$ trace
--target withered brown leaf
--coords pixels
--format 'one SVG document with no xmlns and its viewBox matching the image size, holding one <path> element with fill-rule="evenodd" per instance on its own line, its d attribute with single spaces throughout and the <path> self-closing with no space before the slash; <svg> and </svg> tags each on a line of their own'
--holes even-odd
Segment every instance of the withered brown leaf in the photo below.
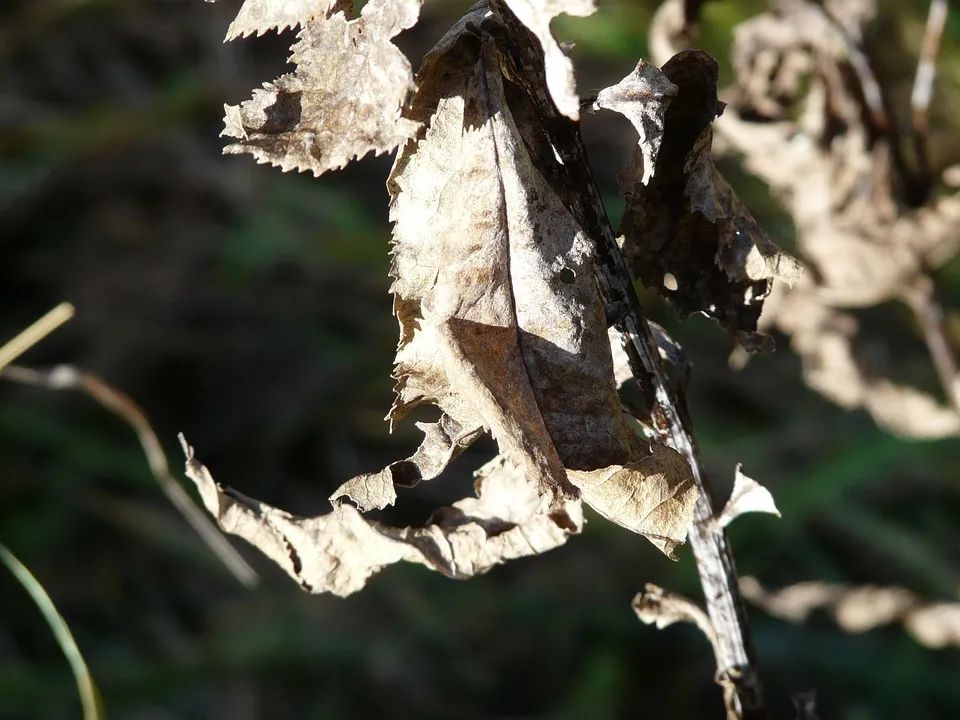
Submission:
<svg viewBox="0 0 960 720">
<path fill-rule="evenodd" d="M 477 53 L 472 78 L 434 71 L 435 58 L 425 60 L 419 97 L 437 106 L 425 135 L 401 153 L 390 185 L 393 192 L 395 305 L 401 324 L 401 344 L 397 359 L 398 397 L 393 418 L 422 402 L 436 399 L 447 414 L 459 416 L 465 397 L 498 441 L 505 455 L 537 477 L 546 491 L 571 494 L 565 469 L 590 471 L 640 460 L 648 453 L 622 419 L 615 389 L 602 305 L 593 273 L 593 247 L 541 175 L 512 119 L 503 91 L 495 47 L 468 34 L 460 39 L 460 49 L 445 48 L 447 59 Z M 681 481 L 668 505 L 687 518 L 690 487 Z M 642 494 L 642 474 L 610 471 L 622 487 Z M 637 525 L 628 515 L 640 511 L 626 502 L 619 508 L 624 524 Z M 685 532 L 671 525 L 669 532 L 649 531 L 677 541 Z M 687 475 L 675 464 L 667 474 L 672 482 Z M 659 463 L 675 460 L 658 453 Z M 499 168 L 495 175 L 486 170 L 493 164 Z M 657 471 L 646 461 L 652 478 Z"/>
<path fill-rule="evenodd" d="M 657 68 L 640 59 L 634 70 L 617 84 L 603 89 L 599 93 L 593 106 L 617 112 L 625 116 L 637 130 L 639 153 L 635 161 L 640 167 L 639 177 L 641 185 L 646 185 L 653 174 L 664 131 L 664 117 L 670 101 L 677 93 L 677 87 Z"/>
<path fill-rule="evenodd" d="M 238 140 L 224 149 L 226 154 L 250 154 L 260 163 L 268 163 L 284 170 L 311 171 L 316 177 L 329 170 L 342 168 L 349 162 L 370 152 L 380 154 L 394 150 L 416 131 L 418 125 L 401 114 L 414 87 L 411 66 L 405 55 L 389 40 L 416 23 L 423 0 L 369 0 L 357 19 L 350 19 L 341 10 L 328 16 L 322 13 L 305 23 L 291 49 L 291 61 L 297 69 L 254 91 L 253 97 L 238 106 L 225 106 L 225 128 L 221 134 Z"/>
<path fill-rule="evenodd" d="M 822 6 L 808 0 L 795 0 L 743 23 L 736 29 L 733 59 L 738 82 L 730 93 L 732 105 L 716 123 L 718 136 L 728 148 L 743 155 L 746 168 L 766 183 L 791 216 L 796 229 L 797 251 L 811 270 L 791 290 L 774 294 L 761 324 L 789 334 L 792 348 L 801 356 L 806 384 L 845 408 L 864 407 L 878 424 L 905 437 L 931 438 L 960 434 L 960 385 L 950 362 L 934 361 L 948 405 L 918 387 L 906 386 L 867 371 L 857 319 L 849 310 L 898 300 L 911 307 L 929 342 L 940 343 L 928 318 L 939 313 L 931 271 L 955 256 L 960 246 L 960 193 L 907 198 L 903 189 L 919 184 L 901 175 L 878 85 L 856 41 L 876 9 L 873 0 Z M 948 337 L 940 351 L 950 353 Z"/>
<path fill-rule="evenodd" d="M 392 198 L 394 306 L 401 328 L 396 362 L 397 400 L 388 417 L 394 423 L 418 405 L 430 404 L 442 411 L 439 421 L 419 424 L 425 440 L 410 458 L 346 482 L 331 497 L 333 512 L 313 518 L 299 518 L 216 485 L 188 448 L 188 470 L 222 527 L 264 549 L 307 589 L 345 594 L 357 590 L 383 566 L 403 560 L 420 563 L 455 577 L 469 577 L 505 560 L 553 548 L 582 527 L 581 495 L 609 519 L 648 537 L 668 555 L 685 538 L 697 494 L 687 462 L 672 450 L 642 441 L 624 420 L 615 386 L 605 315 L 594 271 L 593 244 L 538 169 L 539 161 L 514 122 L 495 38 L 485 29 L 497 16 L 480 3 L 425 58 L 409 114 L 421 128 L 398 155 L 389 183 Z M 478 474 L 477 495 L 437 511 L 425 527 L 394 528 L 366 519 L 362 512 L 395 503 L 396 489 L 434 477 L 485 429 L 500 445 L 500 456 Z"/>
<path fill-rule="evenodd" d="M 477 498 L 465 499 L 439 513 L 426 527 L 391 527 L 365 518 L 358 509 L 349 504 L 338 505 L 331 513 L 314 517 L 299 517 L 243 495 L 214 481 L 207 468 L 194 458 L 193 449 L 181 438 L 187 458 L 186 473 L 198 488 L 204 505 L 224 531 L 247 540 L 281 567 L 307 591 L 345 596 L 362 589 L 371 577 L 387 566 L 402 561 L 419 563 L 455 579 L 469 578 L 508 560 L 544 552 L 564 543 L 569 533 L 582 525 L 578 503 L 571 502 L 562 524 L 541 510 L 536 488 L 499 457 L 478 472 Z"/>
<path fill-rule="evenodd" d="M 960 602 L 929 602 L 906 588 L 895 586 L 852 586 L 814 581 L 801 582 L 772 591 L 766 590 L 755 578 L 747 576 L 741 579 L 741 589 L 746 598 L 769 614 L 795 623 L 804 622 L 814 610 L 827 609 L 842 629 L 851 633 L 861 633 L 883 625 L 900 622 L 919 644 L 931 648 L 960 647 Z"/>
<path fill-rule="evenodd" d="M 627 201 L 622 227 L 624 255 L 639 278 L 664 296 L 683 314 L 700 312 L 715 318 L 748 350 L 769 349 L 769 339 L 757 332 L 757 321 L 774 278 L 793 283 L 801 275 L 801 265 L 780 250 L 767 237 L 711 161 L 712 121 L 723 109 L 717 98 L 717 65 L 708 54 L 698 51 L 683 51 L 663 66 L 663 81 L 677 85 L 678 91 L 665 111 L 662 137 L 653 172 L 648 163 L 653 140 L 648 136 L 621 173 L 620 183 Z M 649 107 L 632 113 L 656 117 L 662 110 L 662 95 L 639 99 Z M 655 75 L 648 65 L 647 75 Z"/>
</svg>

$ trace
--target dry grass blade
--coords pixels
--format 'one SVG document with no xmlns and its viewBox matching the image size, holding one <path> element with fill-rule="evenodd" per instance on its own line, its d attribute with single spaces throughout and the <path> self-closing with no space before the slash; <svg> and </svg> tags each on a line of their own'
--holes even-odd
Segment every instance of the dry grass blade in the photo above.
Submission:
<svg viewBox="0 0 960 720">
<path fill-rule="evenodd" d="M 73 317 L 75 310 L 72 304 L 64 302 L 54 308 L 32 324 L 0 348 L 0 369 L 5 367 L 41 340 Z"/>
<path fill-rule="evenodd" d="M 75 678 L 82 705 L 84 720 L 100 720 L 104 717 L 99 692 L 87 665 L 66 622 L 56 608 L 51 598 L 27 567 L 20 562 L 5 545 L 0 544 L 0 559 L 20 583 L 31 597 L 50 627 L 68 662 Z"/>
<path fill-rule="evenodd" d="M 9 366 L 0 371 L 0 377 L 23 384 L 54 390 L 77 390 L 85 393 L 106 409 L 123 419 L 136 432 L 151 471 L 166 496 L 214 553 L 240 582 L 247 587 L 254 587 L 258 581 L 258 575 L 242 558 L 191 499 L 172 474 L 161 445 L 144 412 L 130 397 L 107 384 L 101 378 L 68 365 L 60 365 L 46 371 L 17 366 Z"/>
</svg>

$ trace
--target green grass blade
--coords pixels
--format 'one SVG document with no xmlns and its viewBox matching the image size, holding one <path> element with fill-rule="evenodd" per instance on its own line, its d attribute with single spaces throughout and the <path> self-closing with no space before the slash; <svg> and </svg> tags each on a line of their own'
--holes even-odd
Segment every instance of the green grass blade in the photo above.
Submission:
<svg viewBox="0 0 960 720">
<path fill-rule="evenodd" d="M 31 597 L 46 620 L 69 663 L 76 681 L 83 709 L 83 720 L 103 720 L 104 716 L 98 691 L 92 676 L 67 624 L 56 608 L 52 600 L 38 580 L 9 550 L 5 545 L 0 544 L 0 559 L 21 584 Z"/>
</svg>

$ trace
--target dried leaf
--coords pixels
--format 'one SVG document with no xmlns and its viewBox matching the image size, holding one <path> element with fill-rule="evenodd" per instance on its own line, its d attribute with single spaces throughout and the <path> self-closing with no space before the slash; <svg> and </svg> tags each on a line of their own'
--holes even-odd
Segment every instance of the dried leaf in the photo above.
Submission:
<svg viewBox="0 0 960 720">
<path fill-rule="evenodd" d="M 435 401 L 448 414 L 475 412 L 491 430 L 506 456 L 542 480 L 544 490 L 574 496 L 564 469 L 589 470 L 624 465 L 648 453 L 620 416 L 603 310 L 593 275 L 592 245 L 537 169 L 506 104 L 495 48 L 489 43 L 476 54 L 473 76 L 466 85 L 456 74 L 432 73 L 436 58 L 427 59 L 417 100 L 437 105 L 426 134 L 401 152 L 391 183 L 393 193 L 395 304 L 402 328 L 397 368 L 398 396 L 393 418 L 424 401 Z M 631 491 L 648 502 L 665 501 L 660 516 L 634 517 L 643 507 L 607 507 L 606 515 L 653 538 L 664 547 L 682 538 L 693 507 L 686 468 L 665 448 L 642 460 L 632 474 L 609 469 Z M 465 39 L 458 48 L 441 41 L 444 50 L 466 63 L 471 43 Z M 662 471 L 670 478 L 673 497 L 660 486 Z M 683 518 L 683 529 L 676 529 L 676 518 Z M 496 176 L 485 170 L 496 165 Z"/>
<path fill-rule="evenodd" d="M 389 39 L 416 23 L 423 0 L 369 0 L 358 19 L 350 20 L 340 11 L 327 18 L 319 16 L 305 24 L 291 50 L 296 70 L 255 91 L 252 98 L 238 106 L 225 106 L 225 128 L 222 134 L 239 140 L 223 149 L 226 154 L 251 154 L 260 163 L 268 163 L 284 170 L 312 171 L 316 177 L 329 170 L 342 168 L 350 161 L 372 152 L 379 154 L 393 150 L 416 132 L 418 124 L 401 116 L 414 85 L 409 60 Z"/>
<path fill-rule="evenodd" d="M 960 435 L 960 414 L 952 406 L 944 405 L 926 392 L 868 374 L 864 368 L 866 363 L 858 356 L 857 339 L 859 330 L 856 318 L 850 314 L 833 308 L 821 295 L 822 289 L 804 284 L 778 298 L 771 306 L 771 320 L 791 337 L 791 349 L 799 355 L 803 363 L 803 375 L 807 385 L 842 407 L 850 409 L 863 407 L 878 425 L 902 437 L 932 439 Z"/>
<path fill-rule="evenodd" d="M 688 622 L 698 626 L 714 648 L 717 642 L 716 633 L 712 623 L 704 611 L 688 598 L 669 592 L 654 584 L 647 583 L 643 592 L 637 594 L 633 599 L 632 606 L 639 620 L 645 624 L 654 625 L 658 629 L 663 629 L 678 622 Z"/>
<path fill-rule="evenodd" d="M 662 69 L 666 80 L 678 86 L 678 92 L 666 110 L 663 131 L 652 180 L 645 186 L 651 174 L 643 145 L 652 144 L 648 137 L 621 173 L 619 182 L 627 200 L 622 229 L 624 254 L 636 274 L 647 285 L 666 297 L 683 314 L 702 312 L 717 319 L 747 350 L 770 349 L 770 339 L 757 333 L 757 321 L 774 278 L 793 283 L 801 274 L 801 265 L 780 250 L 768 239 L 711 161 L 712 121 L 723 109 L 716 92 L 717 66 L 710 56 L 699 51 L 684 51 L 670 60 Z"/>
<path fill-rule="evenodd" d="M 675 559 L 675 547 L 685 541 L 687 530 L 698 494 L 683 458 L 666 447 L 654 445 L 652 454 L 642 460 L 623 466 L 614 466 L 592 471 L 572 471 L 569 478 L 582 492 L 583 500 L 602 516 L 636 533 L 644 535 L 669 557 Z"/>
<path fill-rule="evenodd" d="M 479 427 L 465 429 L 445 413 L 438 422 L 432 423 L 416 423 L 417 427 L 424 433 L 424 439 L 415 453 L 407 459 L 392 463 L 385 469 L 377 473 L 361 475 L 344 483 L 329 498 L 334 505 L 349 500 L 355 504 L 361 512 L 393 505 L 396 499 L 396 487 L 411 488 L 421 481 L 435 479 L 456 456 L 475 441 L 482 431 Z"/>
<path fill-rule="evenodd" d="M 236 17 L 229 27 L 226 36 L 227 41 L 255 34 L 260 35 L 270 30 L 275 30 L 279 33 L 287 29 L 293 29 L 313 19 L 325 17 L 338 7 L 346 5 L 344 0 L 245 0 Z"/>
<path fill-rule="evenodd" d="M 216 485 L 185 444 L 189 473 L 221 527 L 252 542 L 312 592 L 353 593 L 384 566 L 403 560 L 423 564 L 453 577 L 470 577 L 506 560 L 548 550 L 582 527 L 579 482 L 605 516 L 648 537 L 667 553 L 684 538 L 697 495 L 687 463 L 674 451 L 642 441 L 623 418 L 615 386 L 605 315 L 594 271 L 593 244 L 540 171 L 547 147 L 528 145 L 513 118 L 513 102 L 528 119 L 542 100 L 515 86 L 509 103 L 493 28 L 499 17 L 481 2 L 425 57 L 408 115 L 420 130 L 399 154 L 388 184 L 392 195 L 394 306 L 401 328 L 396 363 L 397 399 L 387 419 L 395 423 L 416 406 L 432 404 L 442 411 L 437 423 L 420 424 L 425 440 L 410 458 L 346 482 L 331 496 L 334 512 L 313 518 L 298 517 Z M 425 527 L 394 528 L 364 518 L 361 512 L 395 503 L 397 489 L 435 476 L 485 429 L 497 440 L 502 455 L 478 474 L 477 496 L 437 511 Z M 382 12 L 386 4 L 373 0 L 363 12 Z M 311 22 L 300 38 L 320 27 Z"/>
<path fill-rule="evenodd" d="M 551 33 L 550 24 L 553 18 L 561 14 L 576 16 L 586 16 L 592 14 L 596 9 L 594 0 L 502 0 L 510 10 L 539 40 L 544 56 L 547 87 L 558 110 L 564 115 L 573 120 L 579 120 L 580 103 L 576 91 L 573 65 L 563 52 Z"/>
<path fill-rule="evenodd" d="M 742 473 L 740 464 L 738 462 L 735 472 L 735 480 L 731 495 L 727 503 L 717 519 L 717 524 L 722 530 L 742 514 L 753 512 L 772 514 L 780 518 L 780 513 L 770 492 L 754 480 Z"/>
<path fill-rule="evenodd" d="M 754 577 L 744 577 L 741 581 L 741 589 L 745 598 L 772 615 L 795 623 L 804 622 L 812 611 L 823 608 L 831 612 L 839 626 L 847 632 L 860 633 L 880 626 L 900 622 L 920 644 L 931 648 L 960 647 L 960 602 L 927 602 L 909 590 L 900 587 L 850 586 L 813 581 L 800 583 L 774 591 L 766 591 Z"/>
<path fill-rule="evenodd" d="M 566 486 L 564 467 L 591 469 L 629 460 L 637 444 L 619 416 L 602 306 L 593 275 L 592 245 L 541 176 L 519 137 L 503 95 L 495 49 L 488 43 L 466 81 L 459 78 L 446 95 L 423 77 L 421 95 L 425 100 L 442 96 L 425 136 L 403 150 L 391 181 L 393 191 L 395 304 L 401 323 L 401 346 L 397 357 L 398 401 L 392 414 L 395 419 L 419 403 L 436 400 L 452 416 L 469 411 L 480 415 L 510 458 L 531 457 L 556 487 Z"/>
<path fill-rule="evenodd" d="M 639 174 L 641 184 L 646 185 L 652 177 L 664 130 L 664 116 L 671 99 L 677 92 L 677 87 L 667 79 L 659 69 L 641 60 L 633 71 L 616 85 L 605 88 L 598 93 L 594 106 L 614 111 L 625 116 L 634 126 L 638 134 L 639 155 L 637 161 L 642 169 Z"/>
<path fill-rule="evenodd" d="M 186 473 L 197 486 L 204 504 L 223 529 L 250 542 L 279 565 L 306 590 L 346 596 L 363 588 L 370 577 L 389 565 L 401 561 L 419 563 L 457 580 L 478 575 L 507 560 L 542 553 L 564 543 L 569 534 L 579 531 L 582 519 L 575 501 L 556 517 L 542 512 L 536 487 L 501 459 L 491 462 L 478 475 L 477 498 L 464 500 L 437 514 L 437 520 L 421 528 L 392 528 L 367 519 L 349 503 L 337 506 L 331 513 L 309 518 L 295 516 L 217 484 L 181 436 L 187 460 Z"/>
</svg>

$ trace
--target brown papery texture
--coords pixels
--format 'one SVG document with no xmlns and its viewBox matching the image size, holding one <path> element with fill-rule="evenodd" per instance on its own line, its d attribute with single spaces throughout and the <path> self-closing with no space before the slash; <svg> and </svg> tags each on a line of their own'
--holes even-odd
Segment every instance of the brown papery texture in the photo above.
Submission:
<svg viewBox="0 0 960 720">
<path fill-rule="evenodd" d="M 254 543 L 309 591 L 345 594 L 358 590 L 381 568 L 399 561 L 417 562 L 456 578 L 469 577 L 504 561 L 554 548 L 582 528 L 582 499 L 615 523 L 645 536 L 669 556 L 685 538 L 697 495 L 688 464 L 675 451 L 643 441 L 625 421 L 615 385 L 606 318 L 594 268 L 594 245 L 537 168 L 544 163 L 526 143 L 512 116 L 497 41 L 487 29 L 496 27 L 498 12 L 481 3 L 448 33 L 423 61 L 409 115 L 419 132 L 403 146 L 389 180 L 394 221 L 392 287 L 401 336 L 396 359 L 397 399 L 388 418 L 395 423 L 417 406 L 431 404 L 442 412 L 436 423 L 420 423 L 424 443 L 408 458 L 345 482 L 331 497 L 333 512 L 313 518 L 297 517 L 216 484 L 188 447 L 188 474 L 199 486 L 205 505 L 225 530 Z M 476 496 L 438 510 L 424 527 L 389 527 L 362 514 L 395 503 L 398 489 L 435 477 L 483 432 L 491 433 L 501 454 L 477 473 Z"/>
<path fill-rule="evenodd" d="M 730 92 L 731 105 L 717 123 L 718 136 L 725 148 L 743 154 L 746 169 L 764 181 L 790 214 L 797 231 L 797 251 L 810 271 L 791 289 L 781 288 L 771 297 L 761 325 L 785 332 L 802 361 L 806 384 L 845 408 L 864 407 L 878 424 L 901 436 L 917 438 L 956 436 L 960 431 L 960 374 L 938 302 L 934 271 L 955 257 L 960 247 L 960 194 L 913 174 L 898 155 L 896 132 L 881 100 L 878 82 L 859 46 L 862 30 L 876 12 L 873 0 L 856 3 L 833 3 L 824 8 L 806 0 L 794 0 L 737 27 L 733 56 L 737 82 Z M 923 333 L 941 385 L 943 400 L 925 389 L 883 376 L 873 368 L 855 311 L 897 300 L 909 307 Z"/>
<path fill-rule="evenodd" d="M 662 136 L 655 139 L 656 123 L 638 125 L 641 140 L 632 160 L 621 171 L 619 181 L 627 202 L 621 230 L 623 253 L 636 276 L 671 302 L 684 315 L 700 312 L 716 319 L 740 345 L 751 351 L 773 349 L 770 339 L 756 331 L 760 313 L 775 278 L 792 284 L 802 273 L 799 263 L 773 245 L 714 165 L 711 154 L 713 137 L 712 122 L 724 109 L 717 97 L 717 65 L 711 57 L 700 51 L 682 51 L 664 65 L 661 79 L 653 66 L 646 66 L 647 85 L 674 86 L 674 92 L 636 94 L 635 108 L 622 101 L 616 109 L 631 118 L 662 117 Z"/>
</svg>

